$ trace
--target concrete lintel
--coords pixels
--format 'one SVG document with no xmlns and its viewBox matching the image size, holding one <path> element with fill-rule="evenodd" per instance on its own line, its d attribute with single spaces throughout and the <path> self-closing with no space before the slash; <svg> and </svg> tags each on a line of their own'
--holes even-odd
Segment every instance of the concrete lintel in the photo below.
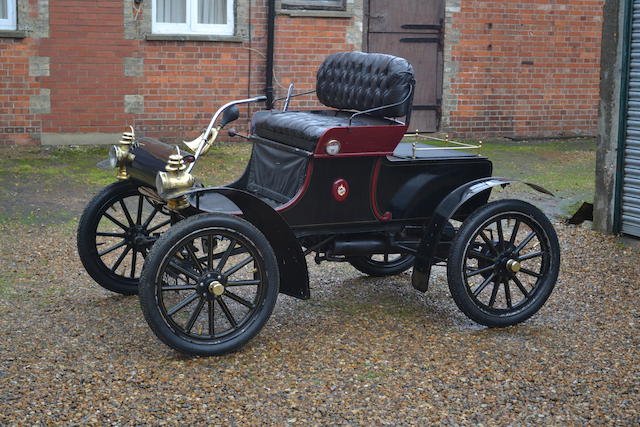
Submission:
<svg viewBox="0 0 640 427">
<path fill-rule="evenodd" d="M 55 133 L 43 132 L 41 135 L 41 145 L 93 145 L 116 144 L 119 140 L 121 136 L 121 133 Z"/>
</svg>

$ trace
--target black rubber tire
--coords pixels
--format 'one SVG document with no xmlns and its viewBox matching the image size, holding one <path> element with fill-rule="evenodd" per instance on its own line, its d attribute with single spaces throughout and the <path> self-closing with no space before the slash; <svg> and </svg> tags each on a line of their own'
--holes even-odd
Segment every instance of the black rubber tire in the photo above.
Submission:
<svg viewBox="0 0 640 427">
<path fill-rule="evenodd" d="M 96 246 L 96 233 L 99 222 L 102 216 L 101 212 L 107 209 L 118 201 L 130 196 L 140 195 L 137 184 L 128 180 L 113 183 L 107 186 L 94 196 L 85 208 L 79 222 L 77 233 L 77 246 L 80 259 L 87 272 L 99 285 L 108 290 L 124 295 L 130 295 L 137 294 L 138 279 L 133 279 L 114 273 L 103 263 Z"/>
<path fill-rule="evenodd" d="M 411 268 L 415 262 L 415 256 L 408 254 L 402 254 L 399 258 L 387 262 L 374 260 L 370 257 L 365 256 L 349 257 L 348 262 L 359 271 L 370 276 L 379 277 L 383 277 L 397 275 Z"/>
<path fill-rule="evenodd" d="M 182 221 L 161 236 L 152 248 L 145 262 L 140 281 L 139 298 L 143 314 L 152 331 L 163 343 L 183 354 L 205 356 L 217 356 L 236 351 L 259 333 L 269 318 L 275 305 L 279 290 L 279 271 L 275 254 L 266 237 L 250 223 L 240 218 L 225 214 L 199 214 Z M 188 243 L 217 234 L 234 238 L 247 248 L 254 261 L 254 279 L 258 273 L 260 283 L 254 302 L 254 306 L 236 327 L 230 324 L 233 331 L 227 336 L 217 339 L 213 333 L 206 339 L 191 333 L 191 327 L 183 327 L 173 320 L 163 305 L 162 280 L 170 262 L 180 258 L 173 258 Z M 212 296 L 205 291 L 199 299 L 222 299 L 228 289 L 222 295 Z M 215 301 L 210 304 L 216 307 Z M 194 315 L 199 318 L 199 314 Z"/>
<path fill-rule="evenodd" d="M 556 283 L 560 265 L 560 250 L 557 236 L 553 226 L 547 217 L 535 206 L 520 200 L 499 200 L 487 204 L 473 212 L 464 222 L 455 237 L 451 247 L 447 264 L 447 275 L 450 292 L 456 304 L 465 315 L 476 322 L 489 327 L 504 327 L 521 323 L 535 314 L 544 304 L 551 294 Z M 492 308 L 496 297 L 492 288 L 492 296 L 488 305 L 472 294 L 479 289 L 479 284 L 473 292 L 467 281 L 466 271 L 483 277 L 482 281 L 489 280 L 485 274 L 481 275 L 479 270 L 483 268 L 478 257 L 478 272 L 468 271 L 466 250 L 471 250 L 472 241 L 494 220 L 500 223 L 504 217 L 520 220 L 528 226 L 540 243 L 540 264 L 538 275 L 527 294 L 518 290 L 523 297 L 521 302 L 511 307 L 511 291 L 507 291 L 510 279 L 506 279 L 506 284 L 495 280 L 487 281 L 499 289 L 504 285 L 505 300 L 509 302 L 505 309 Z M 514 248 L 515 244 L 509 249 L 505 248 L 509 245 L 504 237 L 504 252 L 500 255 L 499 249 L 496 254 L 496 271 L 501 268 L 500 273 L 507 277 L 516 276 L 518 274 L 507 270 L 503 263 L 498 262 L 501 256 L 508 258 L 515 257 L 516 253 L 507 256 Z M 500 247 L 497 242 L 493 242 L 496 248 Z"/>
</svg>

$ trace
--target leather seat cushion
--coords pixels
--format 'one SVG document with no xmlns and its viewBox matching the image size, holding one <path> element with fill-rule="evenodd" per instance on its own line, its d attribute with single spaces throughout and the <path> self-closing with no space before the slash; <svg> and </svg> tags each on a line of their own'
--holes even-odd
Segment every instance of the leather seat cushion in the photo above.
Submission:
<svg viewBox="0 0 640 427">
<path fill-rule="evenodd" d="M 313 152 L 319 139 L 329 128 L 349 126 L 349 118 L 354 113 L 331 111 L 289 111 L 285 112 L 273 111 L 264 111 L 255 114 L 253 121 L 253 131 L 257 136 Z M 352 126 L 377 126 L 395 124 L 389 120 L 363 115 L 355 118 L 352 122 Z"/>
<path fill-rule="evenodd" d="M 327 57 L 317 72 L 316 94 L 321 103 L 326 106 L 337 109 L 362 111 L 406 101 L 402 104 L 369 113 L 370 115 L 380 117 L 398 117 L 405 116 L 410 106 L 410 99 L 407 99 L 414 83 L 414 74 L 412 66 L 406 59 L 385 54 L 356 52 L 339 52 Z"/>
</svg>

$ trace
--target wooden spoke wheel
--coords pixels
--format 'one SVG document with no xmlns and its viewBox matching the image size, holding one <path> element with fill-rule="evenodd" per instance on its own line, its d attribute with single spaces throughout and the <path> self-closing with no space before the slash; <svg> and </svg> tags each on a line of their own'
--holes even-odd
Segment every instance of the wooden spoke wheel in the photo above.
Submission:
<svg viewBox="0 0 640 427">
<path fill-rule="evenodd" d="M 171 220 L 161 206 L 139 192 L 139 185 L 131 181 L 120 181 L 106 187 L 92 199 L 85 209 L 79 223 L 77 235 L 77 244 L 79 256 L 87 272 L 101 286 L 111 291 L 126 295 L 136 294 L 144 260 L 155 239 L 164 231 L 170 227 Z"/>
<path fill-rule="evenodd" d="M 551 294 L 558 276 L 560 261 L 559 243 L 553 226 L 541 211 L 528 203 L 516 200 L 501 200 L 487 204 L 477 210 L 467 218 L 454 239 L 447 264 L 447 273 L 450 291 L 458 307 L 471 319 L 486 326 L 501 327 L 519 323 L 529 318 L 539 310 Z"/>
<path fill-rule="evenodd" d="M 145 263 L 140 286 L 140 301 L 145 318 L 158 338 L 171 347 L 186 354 L 212 356 L 234 351 L 254 337 L 262 328 L 268 319 L 274 307 L 279 289 L 278 265 L 273 251 L 264 235 L 248 222 L 235 216 L 220 214 L 201 214 L 186 219 L 170 229 L 156 242 Z"/>
</svg>

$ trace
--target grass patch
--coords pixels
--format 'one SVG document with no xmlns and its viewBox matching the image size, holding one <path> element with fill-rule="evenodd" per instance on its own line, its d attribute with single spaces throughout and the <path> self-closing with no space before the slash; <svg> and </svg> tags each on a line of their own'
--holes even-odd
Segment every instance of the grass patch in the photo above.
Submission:
<svg viewBox="0 0 640 427">
<path fill-rule="evenodd" d="M 573 139 L 571 140 L 562 140 L 523 142 L 502 142 L 492 141 L 484 142 L 479 152 L 492 160 L 494 167 L 494 176 L 506 176 L 533 182 L 560 194 L 572 194 L 579 193 L 592 198 L 595 184 L 595 158 L 596 152 L 595 139 Z"/>
<path fill-rule="evenodd" d="M 27 176 L 40 181 L 46 181 L 52 184 L 63 184 L 70 181 L 81 184 L 97 186 L 106 185 L 114 180 L 114 171 L 101 169 L 96 167 L 97 162 L 103 160 L 107 157 L 108 147 L 83 147 L 77 148 L 59 147 L 53 148 L 43 148 L 29 149 L 13 148 L 3 149 L 0 158 L 0 176 L 9 176 L 19 180 Z"/>
</svg>

